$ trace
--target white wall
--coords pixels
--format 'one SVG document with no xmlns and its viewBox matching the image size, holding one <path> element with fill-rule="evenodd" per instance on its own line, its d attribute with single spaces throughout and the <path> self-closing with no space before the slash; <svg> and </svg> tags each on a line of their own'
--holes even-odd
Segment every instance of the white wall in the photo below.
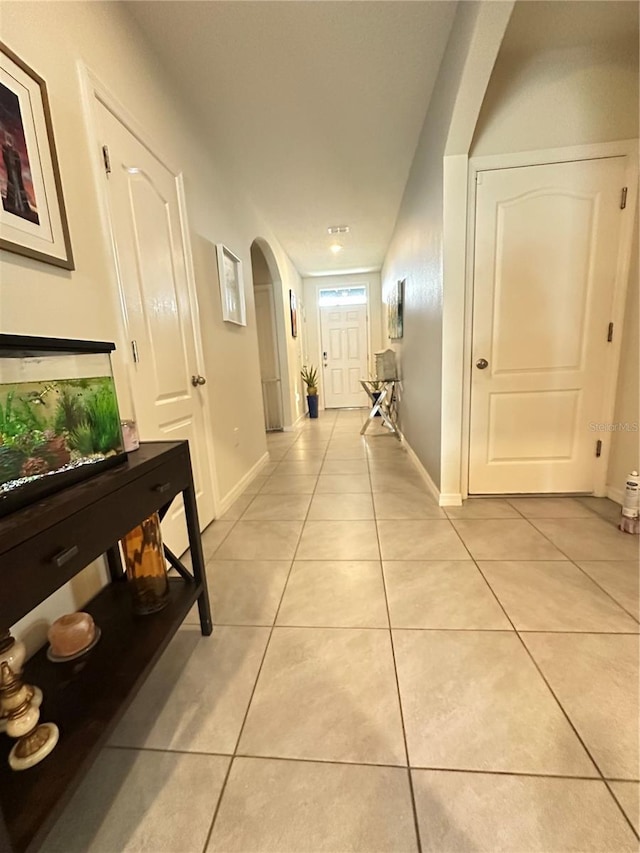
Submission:
<svg viewBox="0 0 640 853">
<path fill-rule="evenodd" d="M 116 340 L 122 335 L 109 244 L 102 225 L 91 160 L 96 153 L 87 136 L 82 104 L 78 62 L 84 61 L 146 131 L 165 155 L 183 169 L 199 302 L 216 467 L 213 473 L 223 500 L 266 452 L 263 424 L 253 294 L 249 274 L 245 279 L 248 325 L 245 329 L 222 323 L 214 243 L 223 242 L 250 267 L 249 245 L 257 235 L 269 239 L 282 276 L 283 288 L 301 288 L 299 276 L 277 242 L 238 188 L 230 184 L 224 164 L 183 108 L 184 99 L 173 91 L 172 83 L 123 4 L 96 2 L 3 3 L 2 18 L 3 41 L 46 80 L 77 270 L 70 273 L 5 252 L 1 254 L 0 325 L 1 332 Z M 74 588 L 58 595 L 46 614 L 52 617 L 82 604 L 101 580 L 92 569 L 90 583 L 78 579 Z M 123 349 L 115 354 L 119 397 L 125 414 L 128 389 L 124 386 Z"/>
<path fill-rule="evenodd" d="M 384 341 L 397 352 L 400 374 L 403 380 L 399 411 L 400 429 L 438 488 L 441 477 L 442 340 L 443 298 L 443 160 L 466 60 L 476 29 L 481 4 L 467 2 L 459 5 L 416 151 L 393 234 L 382 269 L 382 296 L 384 302 L 389 285 L 400 279 L 405 279 L 404 338 L 396 342 Z"/>
<path fill-rule="evenodd" d="M 634 138 L 638 136 L 638 56 L 637 43 L 630 48 L 586 46 L 545 51 L 534 55 L 512 54 L 509 48 L 507 31 L 504 48 L 497 60 L 478 121 L 471 152 L 473 156 L 542 149 Z"/>
<path fill-rule="evenodd" d="M 609 496 L 616 500 L 621 501 L 626 475 L 633 470 L 640 471 L 640 415 L 640 349 L 639 334 L 640 322 L 639 281 L 640 275 L 639 264 L 638 217 L 636 212 L 636 224 L 627 295 L 620 364 L 618 379 L 614 417 L 614 423 L 631 425 L 629 431 L 622 429 L 611 434 L 612 442 L 607 481 L 610 488 Z"/>
<path fill-rule="evenodd" d="M 373 374 L 374 366 L 373 354 L 383 348 L 383 309 L 381 299 L 381 280 L 380 273 L 372 272 L 370 273 L 303 278 L 306 325 L 306 350 L 304 354 L 305 363 L 318 367 L 320 380 L 320 405 L 324 406 L 324 392 L 322 378 L 322 352 L 318 301 L 320 289 L 341 288 L 367 285 L 369 300 L 368 312 L 369 322 L 369 372 Z"/>
</svg>

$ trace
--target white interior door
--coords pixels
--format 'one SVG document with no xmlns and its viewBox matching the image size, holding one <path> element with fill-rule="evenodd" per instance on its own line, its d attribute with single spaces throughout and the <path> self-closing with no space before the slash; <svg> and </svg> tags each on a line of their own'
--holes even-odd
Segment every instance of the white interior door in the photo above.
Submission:
<svg viewBox="0 0 640 853">
<path fill-rule="evenodd" d="M 354 407 L 367 405 L 367 398 L 360 384 L 360 379 L 368 377 L 367 326 L 367 305 L 346 305 L 344 306 L 324 306 L 320 308 L 323 375 L 324 404 L 326 408 Z"/>
<path fill-rule="evenodd" d="M 603 421 L 604 387 L 611 352 L 608 336 L 621 235 L 621 190 L 624 183 L 625 158 L 619 157 L 480 172 L 477 189 L 473 319 L 469 493 L 510 493 L 592 492 L 598 466 L 597 434 L 588 425 Z"/>
<path fill-rule="evenodd" d="M 282 429 L 283 425 L 281 383 L 276 333 L 275 310 L 273 288 L 272 284 L 254 285 L 257 330 L 265 425 L 266 431 Z"/>
<path fill-rule="evenodd" d="M 201 528 L 213 519 L 213 498 L 205 431 L 205 417 L 201 391 L 192 384 L 192 376 L 199 375 L 195 338 L 199 333 L 192 315 L 175 175 L 148 150 L 106 107 L 98 103 L 97 110 L 102 141 L 108 148 L 111 172 L 107 177 L 109 207 L 127 337 L 136 344 L 127 355 L 131 358 L 130 377 L 136 419 L 142 441 L 188 439 L 192 463 Z M 181 554 L 188 545 L 181 498 L 174 502 L 162 525 L 164 539 L 174 552 Z"/>
</svg>

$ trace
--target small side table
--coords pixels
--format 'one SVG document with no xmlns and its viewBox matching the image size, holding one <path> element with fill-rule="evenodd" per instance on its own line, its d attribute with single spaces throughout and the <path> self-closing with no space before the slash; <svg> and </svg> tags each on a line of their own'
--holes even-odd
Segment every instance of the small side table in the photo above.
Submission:
<svg viewBox="0 0 640 853">
<path fill-rule="evenodd" d="M 396 379 L 378 380 L 381 384 L 381 389 L 373 389 L 373 381 L 361 379 L 360 383 L 373 404 L 369 415 L 360 432 L 361 436 L 365 434 L 374 417 L 379 413 L 385 426 L 400 440 L 400 434 L 396 417 L 396 387 L 400 380 Z"/>
</svg>

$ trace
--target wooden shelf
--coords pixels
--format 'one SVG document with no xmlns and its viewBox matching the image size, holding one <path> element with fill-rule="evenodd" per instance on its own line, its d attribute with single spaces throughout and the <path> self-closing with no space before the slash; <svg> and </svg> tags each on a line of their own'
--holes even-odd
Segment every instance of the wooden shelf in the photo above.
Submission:
<svg viewBox="0 0 640 853">
<path fill-rule="evenodd" d="M 208 636 L 212 629 L 188 442 L 145 443 L 125 463 L 61 491 L 0 520 L 0 626 L 12 625 L 102 553 L 108 553 L 112 582 L 84 607 L 102 630 L 100 641 L 84 658 L 56 665 L 47 659 L 44 647 L 25 666 L 25 681 L 41 687 L 44 696 L 40 720 L 56 723 L 61 735 L 55 750 L 39 764 L 23 772 L 12 772 L 6 759 L 14 741 L 0 735 L 0 852 L 22 853 L 35 850 L 55 822 L 138 690 L 195 602 L 199 601 L 201 633 Z M 130 530 L 155 511 L 165 513 L 175 497 L 182 494 L 194 575 L 170 580 L 169 604 L 157 614 L 135 616 L 131 598 L 114 545 Z"/>
<path fill-rule="evenodd" d="M 5 737 L 0 738 L 0 801 L 9 833 L 16 850 L 27 850 L 40 843 L 128 706 L 136 691 L 156 662 L 202 590 L 199 585 L 172 579 L 170 583 L 170 604 L 160 612 L 146 616 L 135 616 L 132 609 L 130 593 L 125 582 L 109 585 L 85 607 L 102 631 L 100 641 L 86 657 L 69 663 L 55 664 L 49 661 L 44 647 L 25 666 L 25 679 L 40 686 L 44 694 L 40 720 L 56 722 L 60 730 L 60 740 L 54 752 L 40 764 L 27 771 L 15 773 L 8 766 L 7 757 L 13 741 Z"/>
</svg>

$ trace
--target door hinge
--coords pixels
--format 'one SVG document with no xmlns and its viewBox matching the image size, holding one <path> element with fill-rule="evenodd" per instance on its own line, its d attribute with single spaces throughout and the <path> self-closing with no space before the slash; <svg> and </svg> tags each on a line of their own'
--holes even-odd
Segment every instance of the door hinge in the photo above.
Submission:
<svg viewBox="0 0 640 853">
<path fill-rule="evenodd" d="M 614 325 L 611 321 L 608 326 L 608 333 L 607 340 L 608 342 L 612 342 L 613 338 Z"/>
<path fill-rule="evenodd" d="M 102 150 L 103 160 L 105 172 L 107 176 L 111 173 L 111 166 L 110 159 L 109 150 L 107 145 L 103 145 Z"/>
<path fill-rule="evenodd" d="M 626 209 L 628 187 L 623 187 L 621 192 L 620 209 Z"/>
<path fill-rule="evenodd" d="M 134 363 L 139 363 L 140 359 L 139 360 L 139 355 L 137 341 L 132 339 L 131 344 L 132 354 Z"/>
<path fill-rule="evenodd" d="M 597 440 L 596 445 L 596 451 L 595 453 L 596 457 L 601 457 L 602 449 L 602 440 Z"/>
</svg>

